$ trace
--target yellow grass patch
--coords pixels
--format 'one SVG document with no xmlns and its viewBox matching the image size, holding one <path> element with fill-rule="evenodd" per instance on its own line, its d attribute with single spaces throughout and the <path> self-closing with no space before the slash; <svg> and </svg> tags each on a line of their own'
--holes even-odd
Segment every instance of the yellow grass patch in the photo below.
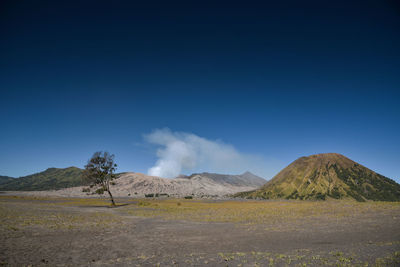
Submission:
<svg viewBox="0 0 400 267">
<path fill-rule="evenodd" d="M 78 206 L 83 203 L 90 206 L 101 205 L 106 206 L 107 202 L 105 201 L 93 199 L 72 200 L 71 202 L 65 201 L 68 199 L 60 199 L 40 198 L 41 201 L 36 202 L 32 200 L 37 200 L 39 199 L 30 197 L 26 198 L 17 197 L 18 200 L 26 200 L 13 202 L 13 201 L 4 202 L 0 201 L 0 227 L 16 231 L 22 228 L 30 226 L 41 226 L 54 229 L 69 229 L 87 227 L 105 227 L 109 225 L 121 221 L 115 214 L 99 211 L 85 213 L 61 210 L 62 206 Z M 8 200 L 16 199 L 14 198 L 9 198 Z M 54 202 L 46 202 L 50 200 Z"/>
<path fill-rule="evenodd" d="M 18 225 L 49 225 L 56 227 L 64 225 L 70 227 L 81 224 L 99 225 L 114 222 L 118 213 L 147 217 L 159 217 L 171 220 L 183 220 L 205 222 L 230 222 L 248 225 L 259 224 L 278 224 L 283 221 L 299 221 L 299 219 L 314 219 L 318 218 L 337 219 L 379 212 L 390 214 L 394 217 L 399 216 L 400 210 L 400 202 L 360 202 L 343 200 L 333 201 L 298 201 L 294 200 L 270 201 L 224 201 L 202 200 L 172 199 L 136 199 L 124 200 L 123 204 L 117 201 L 117 205 L 130 204 L 117 209 L 117 213 L 106 210 L 100 212 L 74 213 L 58 212 L 56 208 L 67 207 L 110 207 L 109 199 L 89 198 L 64 198 L 8 196 L 0 196 L 0 210 L 1 222 L 18 227 Z M 30 203 L 31 210 L 21 209 L 26 201 Z M 3 200 L 14 204 L 6 206 Z M 274 228 L 269 227 L 265 229 L 276 229 Z M 36 209 L 34 204 L 38 204 Z"/>
<path fill-rule="evenodd" d="M 196 221 L 227 222 L 258 224 L 269 222 L 277 222 L 283 220 L 295 220 L 305 218 L 314 218 L 318 217 L 335 218 L 349 217 L 378 211 L 396 214 L 400 213 L 400 203 L 384 202 L 368 202 L 364 203 L 352 201 L 214 201 L 185 200 L 179 199 L 169 199 L 165 200 L 139 200 L 136 206 L 131 205 L 123 209 L 127 213 L 137 216 L 154 217 L 159 216 L 166 219 L 172 219 Z"/>
</svg>

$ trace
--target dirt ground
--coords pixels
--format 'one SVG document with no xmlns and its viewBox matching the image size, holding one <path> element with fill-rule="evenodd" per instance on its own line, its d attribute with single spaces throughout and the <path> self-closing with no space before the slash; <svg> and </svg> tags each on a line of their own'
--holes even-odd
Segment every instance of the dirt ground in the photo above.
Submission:
<svg viewBox="0 0 400 267">
<path fill-rule="evenodd" d="M 400 203 L 361 204 L 337 202 L 326 204 L 322 202 L 294 202 L 236 201 L 158 200 L 144 200 L 116 199 L 120 206 L 109 209 L 107 201 L 95 199 L 42 198 L 0 195 L 0 266 L 400 266 Z M 214 214 L 235 213 L 235 217 L 219 217 Z M 325 212 L 315 212 L 319 207 Z"/>
</svg>

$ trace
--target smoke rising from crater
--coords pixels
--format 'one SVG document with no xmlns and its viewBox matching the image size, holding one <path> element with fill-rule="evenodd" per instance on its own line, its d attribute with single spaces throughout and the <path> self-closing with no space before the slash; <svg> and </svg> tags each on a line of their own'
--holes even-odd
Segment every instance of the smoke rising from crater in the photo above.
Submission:
<svg viewBox="0 0 400 267">
<path fill-rule="evenodd" d="M 166 128 L 164 129 L 157 129 L 150 133 L 144 136 L 145 140 L 150 143 L 159 146 L 157 153 L 158 159 L 154 166 L 148 170 L 148 175 L 172 178 L 187 172 L 199 172 L 204 171 L 226 173 L 230 174 L 235 173 L 241 173 L 248 170 L 261 174 L 266 174 L 260 168 L 263 164 L 263 160 L 258 156 L 240 153 L 231 145 L 218 141 L 209 140 L 191 133 L 179 132 L 173 132 Z"/>
</svg>

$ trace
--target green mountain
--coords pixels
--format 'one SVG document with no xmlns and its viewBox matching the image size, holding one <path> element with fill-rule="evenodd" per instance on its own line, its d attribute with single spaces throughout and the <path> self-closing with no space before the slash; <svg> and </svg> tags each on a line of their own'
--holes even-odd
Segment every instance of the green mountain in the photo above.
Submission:
<svg viewBox="0 0 400 267">
<path fill-rule="evenodd" d="M 14 178 L 13 177 L 5 176 L 0 176 L 0 184 L 6 183 L 12 181 Z"/>
<path fill-rule="evenodd" d="M 50 168 L 42 172 L 18 178 L 14 178 L 8 179 L 3 182 L 0 182 L 0 190 L 7 191 L 24 191 L 47 190 L 58 189 L 70 187 L 83 185 L 82 176 L 83 170 L 76 167 L 71 167 L 67 168 Z"/>
<path fill-rule="evenodd" d="M 400 201 L 400 185 L 394 181 L 375 172 L 353 161 L 342 155 L 334 153 L 312 155 L 308 157 L 302 157 L 298 159 L 285 168 L 263 186 L 255 191 L 237 193 L 235 197 L 271 199 L 319 199 L 324 200 L 328 198 L 340 199 L 351 198 L 360 201 L 372 200 L 389 201 Z"/>
</svg>

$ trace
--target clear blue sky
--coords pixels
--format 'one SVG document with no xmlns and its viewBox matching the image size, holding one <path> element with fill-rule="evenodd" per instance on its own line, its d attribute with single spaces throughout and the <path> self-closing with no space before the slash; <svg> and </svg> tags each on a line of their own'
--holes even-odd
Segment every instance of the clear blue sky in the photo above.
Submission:
<svg viewBox="0 0 400 267">
<path fill-rule="evenodd" d="M 1 1 L 0 17 L 0 174 L 16 177 L 44 170 L 49 167 L 83 166 L 95 150 L 106 150 L 115 154 L 120 171 L 146 172 L 156 161 L 155 148 L 143 142 L 143 135 L 155 129 L 167 127 L 174 131 L 189 132 L 213 140 L 218 139 L 234 146 L 241 152 L 261 155 L 277 161 L 270 173 L 275 173 L 300 156 L 326 152 L 340 153 L 400 183 L 400 9 L 396 1 L 334 1 L 325 5 L 323 1 L 245 2 L 167 2 L 139 4 L 134 1 L 86 1 L 82 3 L 71 1 Z"/>
</svg>

